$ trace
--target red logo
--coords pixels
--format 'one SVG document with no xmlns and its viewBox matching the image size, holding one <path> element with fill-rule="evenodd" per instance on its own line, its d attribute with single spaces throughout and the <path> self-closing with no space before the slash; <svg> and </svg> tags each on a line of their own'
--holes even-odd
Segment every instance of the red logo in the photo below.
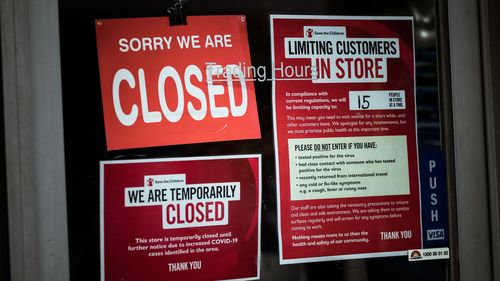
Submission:
<svg viewBox="0 0 500 281">
<path fill-rule="evenodd" d="M 148 178 L 147 181 L 147 185 L 148 187 L 152 187 L 153 185 L 154 180 L 152 178 Z"/>
<path fill-rule="evenodd" d="M 306 31 L 306 37 L 311 38 L 313 35 L 314 30 L 310 28 L 309 27 Z"/>
</svg>

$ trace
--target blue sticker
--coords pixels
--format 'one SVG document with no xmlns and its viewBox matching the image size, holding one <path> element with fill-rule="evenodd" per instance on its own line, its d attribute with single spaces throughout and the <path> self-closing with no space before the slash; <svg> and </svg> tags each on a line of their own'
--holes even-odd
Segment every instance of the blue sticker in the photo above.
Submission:
<svg viewBox="0 0 500 281">
<path fill-rule="evenodd" d="M 444 157 L 444 152 L 439 150 L 419 151 L 420 174 L 421 192 L 422 218 L 423 248 L 427 248 L 448 246 L 449 237 L 448 218 L 448 204 L 446 180 L 446 173 Z"/>
</svg>

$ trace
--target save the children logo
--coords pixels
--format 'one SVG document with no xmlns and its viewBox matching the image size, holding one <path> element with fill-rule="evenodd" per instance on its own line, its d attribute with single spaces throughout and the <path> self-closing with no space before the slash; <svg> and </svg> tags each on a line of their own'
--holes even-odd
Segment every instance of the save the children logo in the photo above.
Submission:
<svg viewBox="0 0 500 281">
<path fill-rule="evenodd" d="M 168 229 L 222 225 L 228 225 L 229 201 L 236 201 L 240 200 L 240 182 L 199 183 L 191 184 L 186 184 L 186 174 L 170 174 L 166 175 L 149 175 L 144 177 L 144 186 L 140 187 L 126 187 L 124 191 L 124 207 L 162 206 L 162 223 L 163 229 Z"/>
<path fill-rule="evenodd" d="M 305 32 L 306 32 L 306 37 L 308 38 L 312 38 L 313 36 L 314 30 L 311 28 L 307 28 Z"/>
</svg>

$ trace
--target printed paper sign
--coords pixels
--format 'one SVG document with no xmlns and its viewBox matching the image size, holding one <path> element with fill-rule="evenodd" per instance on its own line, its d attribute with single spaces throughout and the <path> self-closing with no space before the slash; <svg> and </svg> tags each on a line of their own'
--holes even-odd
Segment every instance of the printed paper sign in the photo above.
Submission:
<svg viewBox="0 0 500 281">
<path fill-rule="evenodd" d="M 206 142 L 260 138 L 260 130 L 253 82 L 245 79 L 241 71 L 232 70 L 238 65 L 251 65 L 246 26 L 245 16 L 197 16 L 188 18 L 188 25 L 170 26 L 168 18 L 147 18 L 96 20 L 96 30 L 104 117 L 108 150 Z"/>
<path fill-rule="evenodd" d="M 251 280 L 259 278 L 260 249 L 260 232 L 261 164 L 260 155 L 242 155 L 195 158 L 183 158 L 115 161 L 101 161 L 101 280 Z"/>
<path fill-rule="evenodd" d="M 413 20 L 409 17 L 352 17 L 271 15 L 272 50 L 274 81 L 273 89 L 275 141 L 278 187 L 280 260 L 282 264 L 385 256 L 406 255 L 408 249 L 422 249 L 419 178 L 416 131 Z"/>
</svg>

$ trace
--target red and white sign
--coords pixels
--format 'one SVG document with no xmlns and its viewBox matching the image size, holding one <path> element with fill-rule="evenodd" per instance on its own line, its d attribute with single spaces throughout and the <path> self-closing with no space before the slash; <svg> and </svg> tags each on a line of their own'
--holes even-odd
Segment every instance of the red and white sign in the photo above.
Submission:
<svg viewBox="0 0 500 281">
<path fill-rule="evenodd" d="M 101 280 L 250 280 L 259 278 L 260 258 L 260 241 L 261 159 L 260 155 L 237 155 L 212 157 L 109 161 L 102 161 L 100 166 L 101 216 Z"/>
<path fill-rule="evenodd" d="M 96 20 L 96 31 L 107 146 L 108 150 L 218 141 L 261 138 L 253 81 L 247 81 L 237 65 L 251 65 L 246 26 L 245 16 L 196 16 L 188 18 L 188 25 L 170 26 L 168 17 Z"/>
<path fill-rule="evenodd" d="M 353 17 L 276 15 L 271 17 L 273 72 L 275 76 L 273 88 L 275 141 L 278 185 L 280 260 L 282 264 L 306 262 L 402 255 L 406 255 L 407 249 L 422 248 L 418 160 L 416 130 L 415 83 L 413 20 L 409 17 Z"/>
</svg>

